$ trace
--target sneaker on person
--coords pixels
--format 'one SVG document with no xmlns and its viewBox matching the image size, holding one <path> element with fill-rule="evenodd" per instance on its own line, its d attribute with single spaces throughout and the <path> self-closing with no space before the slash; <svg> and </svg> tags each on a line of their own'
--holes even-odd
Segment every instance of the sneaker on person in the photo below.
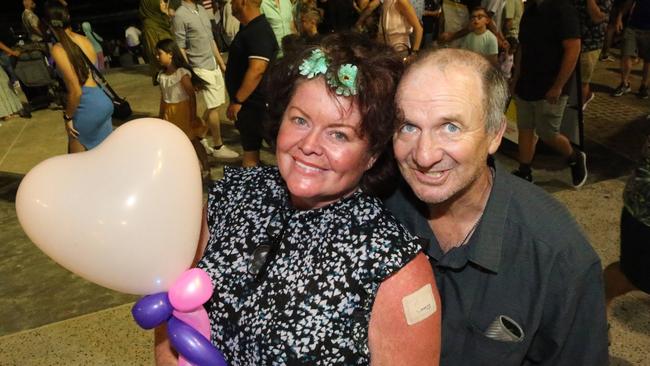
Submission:
<svg viewBox="0 0 650 366">
<path fill-rule="evenodd" d="M 200 142 L 203 146 L 205 149 L 207 154 L 212 154 L 214 150 L 210 142 L 207 138 L 204 138 L 200 140 Z"/>
<path fill-rule="evenodd" d="M 518 169 L 512 171 L 512 174 L 529 182 L 533 183 L 532 172 L 525 173 Z"/>
<path fill-rule="evenodd" d="M 642 99 L 648 99 L 649 95 L 648 94 L 648 87 L 646 86 L 641 86 L 638 91 L 637 96 Z"/>
<path fill-rule="evenodd" d="M 627 84 L 621 83 L 612 94 L 612 96 L 617 97 L 619 97 L 625 94 L 630 92 L 631 90 L 630 84 L 628 82 Z"/>
<path fill-rule="evenodd" d="M 583 151 L 577 151 L 577 157 L 576 161 L 569 164 L 570 170 L 571 168 L 572 182 L 574 188 L 579 188 L 583 186 L 587 179 L 586 155 Z"/>
<path fill-rule="evenodd" d="M 587 106 L 595 97 L 595 93 L 591 92 L 589 96 L 585 102 L 583 103 L 582 107 L 582 111 L 585 111 Z"/>
<path fill-rule="evenodd" d="M 215 148 L 217 147 L 212 148 L 212 150 L 211 155 L 216 158 L 221 159 L 234 159 L 239 157 L 239 153 L 236 152 L 232 150 L 225 145 L 223 145 L 219 148 Z"/>
</svg>

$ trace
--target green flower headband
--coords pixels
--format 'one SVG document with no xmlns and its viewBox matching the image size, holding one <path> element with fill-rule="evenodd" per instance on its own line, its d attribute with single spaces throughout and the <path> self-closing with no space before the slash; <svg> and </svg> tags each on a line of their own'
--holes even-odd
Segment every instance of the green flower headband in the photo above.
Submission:
<svg viewBox="0 0 650 366">
<path fill-rule="evenodd" d="M 300 74 L 310 79 L 320 75 L 324 75 L 328 84 L 332 87 L 337 95 L 348 96 L 352 96 L 357 95 L 358 91 L 356 85 L 356 78 L 358 69 L 356 65 L 350 64 L 341 65 L 336 73 L 330 70 L 328 72 L 329 62 L 324 53 L 321 49 L 314 49 L 308 58 L 303 61 L 299 67 Z"/>
</svg>

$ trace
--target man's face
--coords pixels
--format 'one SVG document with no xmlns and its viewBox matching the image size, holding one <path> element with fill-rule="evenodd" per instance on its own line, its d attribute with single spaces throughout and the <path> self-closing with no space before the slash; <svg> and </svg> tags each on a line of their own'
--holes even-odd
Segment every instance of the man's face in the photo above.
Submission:
<svg viewBox="0 0 650 366">
<path fill-rule="evenodd" d="M 393 137 L 395 154 L 401 173 L 419 199 L 428 204 L 450 203 L 472 197 L 482 189 L 476 183 L 483 174 L 490 174 L 486 163 L 487 155 L 495 152 L 500 144 L 502 132 L 491 134 L 486 133 L 482 96 L 482 83 L 475 71 L 466 66 L 449 65 L 442 72 L 436 65 L 424 63 L 404 76 L 398 88 L 397 102 L 404 114 L 405 120 Z"/>
<path fill-rule="evenodd" d="M 23 5 L 25 9 L 33 9 L 35 6 L 35 2 L 34 4 L 33 0 L 23 0 Z"/>
<path fill-rule="evenodd" d="M 232 0 L 231 3 L 232 13 L 234 17 L 241 21 L 242 19 L 243 14 L 244 0 Z"/>
</svg>

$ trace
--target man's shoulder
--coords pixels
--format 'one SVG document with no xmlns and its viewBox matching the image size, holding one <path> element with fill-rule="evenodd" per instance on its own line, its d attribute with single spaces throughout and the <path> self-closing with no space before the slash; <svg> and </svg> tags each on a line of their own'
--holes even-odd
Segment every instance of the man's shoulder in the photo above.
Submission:
<svg viewBox="0 0 650 366">
<path fill-rule="evenodd" d="M 184 19 L 186 18 L 190 15 L 190 11 L 186 6 L 180 5 L 182 6 L 178 7 L 174 14 L 173 20 L 176 21 L 180 19 Z"/>
<path fill-rule="evenodd" d="M 271 35 L 275 40 L 275 36 L 273 30 L 267 18 L 262 14 L 252 21 L 245 27 L 239 31 L 246 37 L 251 37 L 253 41 L 260 41 L 259 37 L 263 37 L 265 35 Z"/>
<path fill-rule="evenodd" d="M 504 183 L 509 187 L 511 194 L 506 213 L 507 217 L 506 224 L 522 238 L 538 247 L 556 255 L 567 255 L 572 257 L 581 258 L 590 263 L 598 259 L 582 229 L 565 205 L 541 188 L 505 172 Z"/>
</svg>

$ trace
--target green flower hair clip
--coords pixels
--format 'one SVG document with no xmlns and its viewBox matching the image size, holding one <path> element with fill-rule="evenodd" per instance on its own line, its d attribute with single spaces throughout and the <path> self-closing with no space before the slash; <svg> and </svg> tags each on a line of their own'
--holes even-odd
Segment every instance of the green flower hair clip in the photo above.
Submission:
<svg viewBox="0 0 650 366">
<path fill-rule="evenodd" d="M 335 78 L 332 72 L 329 74 L 327 80 L 328 84 L 334 88 L 337 95 L 350 96 L 357 94 L 356 81 L 357 73 L 358 69 L 356 65 L 350 64 L 343 64 L 339 69 Z"/>
<path fill-rule="evenodd" d="M 358 91 L 356 85 L 356 81 L 358 69 L 356 65 L 350 64 L 345 64 L 339 67 L 336 73 L 329 69 L 329 62 L 322 49 L 315 49 L 308 58 L 304 60 L 299 67 L 300 74 L 310 79 L 324 74 L 328 85 L 332 87 L 337 95 L 348 96 L 352 96 L 357 95 Z"/>
<path fill-rule="evenodd" d="M 322 74 L 324 75 L 327 71 L 329 64 L 322 50 L 316 48 L 307 59 L 305 59 L 299 67 L 300 74 L 310 79 Z"/>
</svg>

